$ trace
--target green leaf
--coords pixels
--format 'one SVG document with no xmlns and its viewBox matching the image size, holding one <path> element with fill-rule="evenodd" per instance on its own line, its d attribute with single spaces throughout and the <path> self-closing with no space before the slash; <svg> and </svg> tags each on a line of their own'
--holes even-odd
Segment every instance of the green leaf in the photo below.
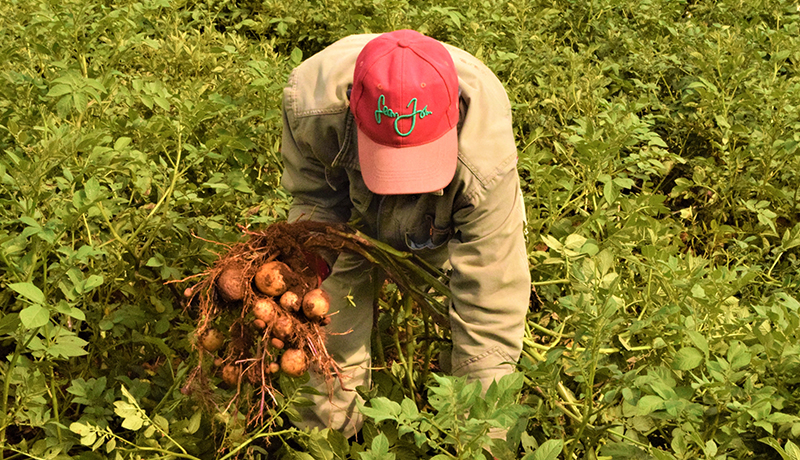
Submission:
<svg viewBox="0 0 800 460">
<path fill-rule="evenodd" d="M 103 284 L 104 280 L 103 276 L 94 274 L 88 277 L 85 281 L 83 285 L 82 292 L 87 293 Z"/>
<path fill-rule="evenodd" d="M 611 205 L 615 202 L 619 195 L 618 190 L 613 181 L 609 181 L 604 184 L 603 191 L 603 196 L 607 203 Z"/>
<path fill-rule="evenodd" d="M 97 438 L 96 430 L 92 427 L 86 424 L 81 423 L 77 422 L 73 422 L 69 427 L 70 431 L 71 431 L 81 436 L 80 444 L 87 446 L 94 444 Z"/>
<path fill-rule="evenodd" d="M 680 370 L 690 370 L 695 368 L 703 362 L 704 356 L 699 350 L 693 347 L 684 347 L 676 353 L 673 359 L 673 368 Z"/>
<path fill-rule="evenodd" d="M 171 106 L 170 105 L 169 101 L 165 98 L 161 96 L 154 96 L 153 99 L 157 105 L 166 111 L 169 111 Z"/>
<path fill-rule="evenodd" d="M 371 407 L 360 406 L 360 412 L 371 418 L 373 418 L 376 423 L 385 420 L 396 420 L 402 410 L 400 404 L 399 404 L 384 397 L 370 399 Z"/>
<path fill-rule="evenodd" d="M 133 395 L 129 392 L 127 388 L 123 385 L 120 390 L 128 401 L 115 401 L 114 403 L 115 409 L 114 410 L 117 415 L 123 418 L 122 427 L 134 431 L 139 430 L 144 424 L 143 412 L 139 407 Z M 150 430 L 155 428 L 151 425 L 150 425 Z"/>
<path fill-rule="evenodd" d="M 88 105 L 88 97 L 86 93 L 82 92 L 74 92 L 72 95 L 74 107 L 81 113 L 85 112 Z"/>
<path fill-rule="evenodd" d="M 34 329 L 43 326 L 49 322 L 50 314 L 49 310 L 38 304 L 33 304 L 23 309 L 19 314 L 19 319 L 25 328 Z"/>
<path fill-rule="evenodd" d="M 202 418 L 202 411 L 198 410 L 190 419 L 188 424 L 185 428 L 185 431 L 189 434 L 194 434 L 200 427 L 201 422 Z"/>
<path fill-rule="evenodd" d="M 708 458 L 712 458 L 716 457 L 717 451 L 718 449 L 716 443 L 712 440 L 708 440 L 703 447 L 703 449 L 705 454 Z"/>
<path fill-rule="evenodd" d="M 29 300 L 34 303 L 41 304 L 45 303 L 45 297 L 42 291 L 37 287 L 31 283 L 28 282 L 24 283 L 14 283 L 7 286 Z"/>
<path fill-rule="evenodd" d="M 156 415 L 152 417 L 152 421 L 164 432 L 168 434 L 169 432 L 169 421 L 164 417 L 160 415 L 156 414 Z"/>
<path fill-rule="evenodd" d="M 359 455 L 362 460 L 395 460 L 395 454 L 389 452 L 389 448 L 390 444 L 388 439 L 384 433 L 381 433 L 373 438 L 370 449 L 365 452 L 359 452 Z"/>
<path fill-rule="evenodd" d="M 47 349 L 47 353 L 55 357 L 62 357 L 66 358 L 71 357 L 87 355 L 88 353 L 83 347 L 89 343 L 70 332 L 69 334 L 58 336 L 54 344 Z"/>
<path fill-rule="evenodd" d="M 419 416 L 419 412 L 415 403 L 410 399 L 406 398 L 401 402 L 401 406 L 402 414 L 406 418 L 410 420 L 414 420 Z"/>
<path fill-rule="evenodd" d="M 57 84 L 50 89 L 47 94 L 48 97 L 59 97 L 72 92 L 72 87 L 68 85 L 64 84 Z"/>
<path fill-rule="evenodd" d="M 81 310 L 75 307 L 71 307 L 68 312 L 64 313 L 71 317 L 77 319 L 81 321 L 85 321 L 86 320 L 85 313 Z"/>
<path fill-rule="evenodd" d="M 675 458 L 671 453 L 667 452 L 654 448 L 649 452 L 657 459 L 655 460 L 675 460 Z"/>
<path fill-rule="evenodd" d="M 786 453 L 790 460 L 800 460 L 800 448 L 789 439 L 784 447 Z"/>
<path fill-rule="evenodd" d="M 563 250 L 563 245 L 556 239 L 550 235 L 540 235 L 540 236 L 542 240 L 548 247 L 553 249 L 559 252 L 562 248 Z"/>
<path fill-rule="evenodd" d="M 696 331 L 688 331 L 687 334 L 694 345 L 701 350 L 706 357 L 709 353 L 708 343 L 706 339 L 703 335 Z"/>
<path fill-rule="evenodd" d="M 138 430 L 144 425 L 144 420 L 140 415 L 138 408 L 124 401 L 116 401 L 114 404 L 116 414 L 123 418 L 122 427 L 134 431 Z"/>
<path fill-rule="evenodd" d="M 95 201 L 99 197 L 100 191 L 100 186 L 99 182 L 96 177 L 92 177 L 86 181 L 84 188 L 85 194 L 87 199 L 90 203 Z"/>
<path fill-rule="evenodd" d="M 124 136 L 117 139 L 114 144 L 114 150 L 120 151 L 122 150 L 130 144 L 132 140 L 130 137 L 124 137 Z"/>
<path fill-rule="evenodd" d="M 618 177 L 613 180 L 614 183 L 622 189 L 629 189 L 634 186 L 634 181 L 631 179 L 622 177 Z"/>
<path fill-rule="evenodd" d="M 19 313 L 9 313 L 0 317 L 0 335 L 10 334 L 16 330 L 20 323 L 19 317 Z"/>
<path fill-rule="evenodd" d="M 641 415 L 647 415 L 655 411 L 664 409 L 664 401 L 661 397 L 653 395 L 646 395 L 639 399 L 637 404 L 638 414 Z"/>
<path fill-rule="evenodd" d="M 302 61 L 303 55 L 302 49 L 295 47 L 292 51 L 290 57 L 290 62 L 295 66 L 299 65 Z"/>
<path fill-rule="evenodd" d="M 745 367 L 749 365 L 751 360 L 752 355 L 746 345 L 740 341 L 736 340 L 731 343 L 727 353 L 727 358 L 733 370 L 737 370 Z"/>
<path fill-rule="evenodd" d="M 532 455 L 531 460 L 556 460 L 563 449 L 563 440 L 553 439 L 545 442 L 536 449 Z"/>
<path fill-rule="evenodd" d="M 335 452 L 325 433 L 314 430 L 305 442 L 305 444 L 309 454 L 316 460 L 333 460 L 335 457 Z"/>
<path fill-rule="evenodd" d="M 569 249 L 576 250 L 582 247 L 586 242 L 587 238 L 583 236 L 576 233 L 568 235 L 564 243 L 564 246 Z"/>
</svg>

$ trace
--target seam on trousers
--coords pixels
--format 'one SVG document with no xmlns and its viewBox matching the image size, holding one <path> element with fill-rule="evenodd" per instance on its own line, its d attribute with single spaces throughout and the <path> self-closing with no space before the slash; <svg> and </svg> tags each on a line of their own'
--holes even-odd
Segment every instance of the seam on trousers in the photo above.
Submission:
<svg viewBox="0 0 800 460">
<path fill-rule="evenodd" d="M 452 372 L 454 375 L 460 370 L 472 364 L 474 364 L 494 354 L 498 355 L 502 359 L 498 362 L 493 364 L 493 366 L 499 365 L 505 362 L 512 363 L 514 361 L 511 356 L 502 350 L 500 346 L 496 346 L 491 349 L 481 354 L 471 358 L 463 362 L 454 368 Z"/>
</svg>

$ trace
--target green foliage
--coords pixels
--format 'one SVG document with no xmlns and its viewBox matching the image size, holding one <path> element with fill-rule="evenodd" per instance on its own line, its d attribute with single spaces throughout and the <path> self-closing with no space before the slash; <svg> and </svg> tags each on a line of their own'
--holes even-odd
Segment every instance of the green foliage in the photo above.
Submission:
<svg viewBox="0 0 800 460">
<path fill-rule="evenodd" d="M 428 386 L 428 400 L 432 411 L 419 411 L 414 400 L 405 397 L 400 404 L 385 397 L 371 398 L 369 407 L 359 407 L 360 411 L 377 425 L 378 429 L 390 432 L 397 449 L 407 453 L 416 452 L 423 455 L 431 451 L 435 458 L 485 458 L 484 449 L 490 448 L 496 458 L 516 458 L 517 447 L 514 442 L 492 439 L 491 433 L 504 433 L 518 426 L 520 421 L 525 421 L 530 409 L 516 402 L 523 383 L 523 376 L 519 373 L 514 373 L 492 383 L 483 396 L 479 382 L 466 383 L 466 378 L 447 377 L 431 374 L 435 382 Z M 379 458 L 377 448 L 387 454 L 389 441 L 383 432 L 372 438 L 371 449 L 367 454 L 362 454 L 362 458 Z"/>
<path fill-rule="evenodd" d="M 118 2 L 10 0 L 0 3 L 0 349 L 2 380 L 0 438 L 4 458 L 17 451 L 36 458 L 116 456 L 206 458 L 266 455 L 270 439 L 290 458 L 480 457 L 487 448 L 499 458 L 798 458 L 800 342 L 800 151 L 800 11 L 794 1 L 550 0 L 543 1 L 291 0 L 125 0 Z M 280 103 L 282 85 L 292 67 L 337 39 L 352 33 L 379 32 L 410 27 L 474 53 L 499 75 L 511 98 L 529 226 L 529 253 L 534 292 L 519 372 L 481 394 L 475 386 L 435 371 L 448 334 L 399 295 L 387 291 L 374 341 L 377 370 L 363 412 L 370 418 L 359 440 L 347 440 L 331 430 L 300 432 L 281 424 L 295 416 L 302 382 L 284 382 L 274 433 L 243 425 L 240 415 L 206 408 L 179 391 L 191 367 L 192 311 L 186 311 L 179 281 L 205 269 L 223 244 L 240 238 L 239 226 L 263 225 L 285 218 L 290 199 L 279 187 Z M 490 429 L 509 430 L 505 442 L 488 438 Z"/>
</svg>

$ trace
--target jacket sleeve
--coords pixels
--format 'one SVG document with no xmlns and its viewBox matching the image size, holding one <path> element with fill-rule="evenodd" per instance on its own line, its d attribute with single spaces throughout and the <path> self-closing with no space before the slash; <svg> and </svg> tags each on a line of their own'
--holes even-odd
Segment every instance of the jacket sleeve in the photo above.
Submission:
<svg viewBox="0 0 800 460">
<path fill-rule="evenodd" d="M 452 371 L 455 376 L 467 375 L 472 380 L 481 380 L 484 392 L 492 381 L 512 372 L 521 352 L 525 321 L 531 290 L 530 275 L 524 238 L 524 208 L 516 170 L 513 164 L 505 173 L 497 176 L 490 186 L 472 200 L 473 204 L 457 211 L 454 216 L 457 232 L 456 237 L 449 242 L 450 260 L 453 270 L 450 285 L 453 296 L 450 317 L 453 340 Z"/>
<path fill-rule="evenodd" d="M 331 167 L 332 158 L 330 152 L 338 152 L 340 140 L 336 134 L 335 125 L 338 119 L 344 120 L 344 116 L 333 114 L 321 117 L 298 117 L 295 112 L 296 88 L 297 75 L 293 72 L 284 91 L 282 108 L 283 124 L 281 151 L 284 169 L 281 182 L 283 186 L 293 197 L 288 219 L 291 222 L 299 219 L 335 223 L 347 222 L 350 216 L 349 183 L 346 173 L 340 168 L 336 169 Z"/>
<path fill-rule="evenodd" d="M 524 232 L 525 212 L 516 165 L 517 154 L 512 125 L 511 107 L 503 85 L 491 71 L 479 61 L 461 50 L 453 49 L 452 53 L 459 73 L 460 88 L 467 107 L 459 135 L 459 160 L 470 173 L 463 176 L 464 184 L 460 201 L 454 205 L 453 225 L 456 232 L 448 247 L 453 271 L 450 285 L 453 296 L 450 317 L 453 341 L 452 374 L 482 381 L 484 392 L 492 381 L 512 372 L 521 352 L 525 321 L 530 299 L 531 287 Z"/>
</svg>

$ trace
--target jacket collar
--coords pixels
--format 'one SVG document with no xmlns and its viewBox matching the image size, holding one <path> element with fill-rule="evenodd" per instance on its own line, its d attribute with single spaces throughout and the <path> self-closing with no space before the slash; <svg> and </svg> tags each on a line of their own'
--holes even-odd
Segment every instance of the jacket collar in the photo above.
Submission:
<svg viewBox="0 0 800 460">
<path fill-rule="evenodd" d="M 360 166 L 358 160 L 358 147 L 355 120 L 350 110 L 347 110 L 345 118 L 345 128 L 343 140 L 339 151 L 332 162 L 332 168 L 342 167 L 348 169 L 360 170 Z"/>
</svg>

